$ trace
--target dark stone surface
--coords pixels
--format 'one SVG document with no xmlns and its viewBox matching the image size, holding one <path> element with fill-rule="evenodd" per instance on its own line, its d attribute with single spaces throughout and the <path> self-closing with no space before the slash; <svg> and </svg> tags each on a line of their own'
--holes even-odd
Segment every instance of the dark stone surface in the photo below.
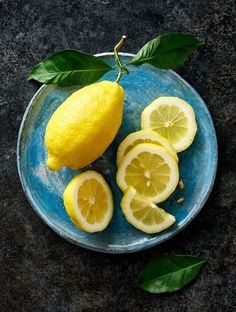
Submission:
<svg viewBox="0 0 236 312">
<path fill-rule="evenodd" d="M 1 191 L 0 202 L 0 311 L 9 312 L 48 311 L 52 312 L 79 311 L 87 312 L 114 311 L 120 312 L 135 311 L 139 312 L 166 311 L 194 312 L 201 311 L 232 311 L 236 310 L 235 293 L 235 281 L 236 277 L 235 260 L 236 239 L 235 235 L 236 205 L 235 186 L 236 168 L 235 164 L 236 144 L 235 134 L 236 124 L 236 52 L 236 8 L 234 0 L 147 1 L 83 0 L 60 0 L 42 1 L 0 0 L 0 70 L 1 74 L 0 95 L 0 161 L 1 165 L 0 174 Z M 93 53 L 112 50 L 114 44 L 122 33 L 129 36 L 125 50 L 133 53 L 145 42 L 157 35 L 169 31 L 179 31 L 192 33 L 207 43 L 179 72 L 201 95 L 208 105 L 215 123 L 219 145 L 219 168 L 216 183 L 209 201 L 194 222 L 172 240 L 144 252 L 127 255 L 106 255 L 84 250 L 68 243 L 51 231 L 39 218 L 30 206 L 21 188 L 16 169 L 16 140 L 21 118 L 29 100 L 38 88 L 37 84 L 27 82 L 25 78 L 31 67 L 52 52 L 69 47 Z M 197 280 L 181 291 L 173 294 L 151 295 L 137 288 L 136 283 L 138 274 L 150 260 L 159 255 L 172 253 L 201 255 L 207 259 L 208 263 Z"/>
</svg>

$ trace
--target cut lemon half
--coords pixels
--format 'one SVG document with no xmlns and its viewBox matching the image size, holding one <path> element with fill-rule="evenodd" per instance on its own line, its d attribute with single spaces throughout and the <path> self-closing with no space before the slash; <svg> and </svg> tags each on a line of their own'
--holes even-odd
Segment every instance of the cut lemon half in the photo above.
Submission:
<svg viewBox="0 0 236 312">
<path fill-rule="evenodd" d="M 151 129 L 168 139 L 177 152 L 183 151 L 189 147 L 193 141 L 197 130 L 197 126 L 195 118 L 195 114 L 193 109 L 188 103 L 181 99 L 177 97 L 159 97 L 144 109 L 142 113 L 141 121 L 141 125 L 142 129 Z"/>
<path fill-rule="evenodd" d="M 134 147 L 139 144 L 144 143 L 149 143 L 156 144 L 160 146 L 165 147 L 168 152 L 172 155 L 174 159 L 178 162 L 178 158 L 176 152 L 167 139 L 163 137 L 156 132 L 151 130 L 142 130 L 135 132 L 128 135 L 121 143 L 118 148 L 117 155 L 117 166 L 118 168 L 123 159 L 126 154 Z"/>
<path fill-rule="evenodd" d="M 117 172 L 117 182 L 120 188 L 124 191 L 130 186 L 134 187 L 140 194 L 147 197 L 153 202 L 157 203 L 163 201 L 172 194 L 178 184 L 179 178 L 179 172 L 177 164 L 175 160 L 168 152 L 165 148 L 154 144 L 147 143 L 143 143 L 136 146 L 130 151 L 126 155 L 120 165 Z"/>
<path fill-rule="evenodd" d="M 145 197 L 137 193 L 136 189 L 129 187 L 122 198 L 121 205 L 122 210 L 128 222 L 138 229 L 146 233 L 152 234 L 160 232 L 170 227 L 175 221 L 175 217 L 167 212 L 160 208 Z"/>
<path fill-rule="evenodd" d="M 112 217 L 113 213 L 113 200 L 111 191 L 108 185 L 104 179 L 102 175 L 94 171 L 87 171 L 73 178 L 66 188 L 64 194 L 64 203 L 66 210 L 72 221 L 77 227 L 84 231 L 89 232 L 98 232 L 104 230 L 108 225 Z"/>
</svg>

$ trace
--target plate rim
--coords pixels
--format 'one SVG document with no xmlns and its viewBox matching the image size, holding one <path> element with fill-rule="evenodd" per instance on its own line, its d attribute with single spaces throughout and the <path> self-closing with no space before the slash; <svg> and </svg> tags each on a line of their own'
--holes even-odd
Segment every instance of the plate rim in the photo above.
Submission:
<svg viewBox="0 0 236 312">
<path fill-rule="evenodd" d="M 118 247 L 110 247 L 106 249 L 101 247 L 97 247 L 85 244 L 81 242 L 70 237 L 65 231 L 61 231 L 54 223 L 50 221 L 47 217 L 38 207 L 30 192 L 27 188 L 22 171 L 21 172 L 20 160 L 21 156 L 20 154 L 21 148 L 22 136 L 25 124 L 27 117 L 32 105 L 41 92 L 49 86 L 44 84 L 38 89 L 29 102 L 22 117 L 18 133 L 17 142 L 17 151 L 16 155 L 17 161 L 17 167 L 18 173 L 22 187 L 28 201 L 33 209 L 40 218 L 57 234 L 64 239 L 77 246 L 90 250 L 108 254 L 123 254 L 137 252 L 153 247 L 162 243 L 172 238 L 179 233 L 186 227 L 195 219 L 202 209 L 209 197 L 213 188 L 216 177 L 218 162 L 218 148 L 217 137 L 213 121 L 209 110 L 205 102 L 196 90 L 184 79 L 177 73 L 173 70 L 169 70 L 172 74 L 182 81 L 184 84 L 188 86 L 195 95 L 201 99 L 205 106 L 207 115 L 210 122 L 213 133 L 213 137 L 214 139 L 212 143 L 216 152 L 213 161 L 213 173 L 208 188 L 205 193 L 205 196 L 202 201 L 197 210 L 192 211 L 184 223 L 172 233 L 163 238 L 158 240 L 158 235 L 153 240 L 149 240 L 140 244 L 120 248 Z M 104 52 L 100 53 L 94 55 L 98 57 L 114 55 L 114 52 Z M 132 57 L 136 54 L 121 52 L 119 54 L 126 57 Z"/>
</svg>

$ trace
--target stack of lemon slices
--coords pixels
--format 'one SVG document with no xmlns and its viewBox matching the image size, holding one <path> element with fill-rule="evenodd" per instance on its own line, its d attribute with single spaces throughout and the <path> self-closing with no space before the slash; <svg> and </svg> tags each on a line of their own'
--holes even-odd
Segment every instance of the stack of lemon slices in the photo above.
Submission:
<svg viewBox="0 0 236 312">
<path fill-rule="evenodd" d="M 175 221 L 175 217 L 161 209 L 157 204 L 167 199 L 174 191 L 178 185 L 179 179 L 178 158 L 177 153 L 184 150 L 189 147 L 193 140 L 197 130 L 194 111 L 190 105 L 184 101 L 176 97 L 160 97 L 147 106 L 142 113 L 141 130 L 130 134 L 120 144 L 117 154 L 117 183 L 124 194 L 121 203 L 122 210 L 128 222 L 138 229 L 147 233 L 157 233 L 166 229 L 172 225 Z M 102 176 L 94 171 L 87 171 L 74 178 L 68 185 L 64 193 L 64 201 L 65 207 L 73 223 L 82 230 L 89 232 L 96 232 L 104 230 L 110 222 L 113 212 L 113 202 L 111 190 Z"/>
<path fill-rule="evenodd" d="M 175 217 L 161 209 L 156 204 L 164 201 L 173 193 L 177 186 L 179 181 L 178 159 L 177 152 L 183 151 L 190 146 L 196 134 L 197 128 L 194 111 L 190 105 L 184 101 L 176 97 L 160 97 L 144 109 L 141 119 L 141 126 L 142 130 L 129 134 L 119 146 L 117 154 L 117 182 L 119 186 L 124 193 L 121 203 L 122 210 L 127 220 L 138 229 L 148 233 L 157 233 L 166 229 L 172 225 L 175 221 Z"/>
</svg>

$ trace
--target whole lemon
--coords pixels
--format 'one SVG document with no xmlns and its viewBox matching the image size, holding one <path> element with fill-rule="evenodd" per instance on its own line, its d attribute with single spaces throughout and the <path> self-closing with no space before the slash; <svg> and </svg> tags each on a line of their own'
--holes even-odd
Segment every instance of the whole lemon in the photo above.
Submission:
<svg viewBox="0 0 236 312">
<path fill-rule="evenodd" d="M 101 156 L 111 143 L 117 133 L 122 121 L 124 97 L 124 90 L 117 82 L 103 81 L 85 87 L 75 92 L 62 103 L 53 114 L 47 125 L 45 137 L 45 142 L 48 153 L 47 165 L 50 170 L 58 170 L 65 166 L 75 169 L 79 169 L 91 163 Z"/>
</svg>

